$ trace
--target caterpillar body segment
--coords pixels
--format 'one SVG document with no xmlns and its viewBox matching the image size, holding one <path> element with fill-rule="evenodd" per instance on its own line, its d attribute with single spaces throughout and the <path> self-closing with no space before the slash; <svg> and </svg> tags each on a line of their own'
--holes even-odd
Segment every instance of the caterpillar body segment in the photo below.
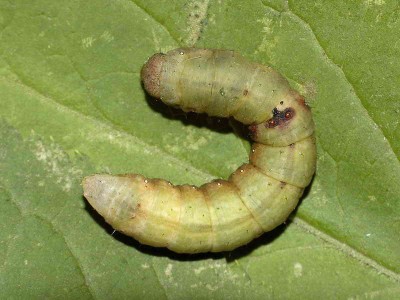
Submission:
<svg viewBox="0 0 400 300">
<path fill-rule="evenodd" d="M 156 54 L 148 60 L 141 73 L 144 86 L 150 95 L 160 99 L 166 104 L 179 107 L 185 111 L 191 111 L 201 113 L 205 112 L 211 116 L 226 117 L 230 116 L 247 125 L 252 125 L 253 140 L 265 144 L 285 146 L 307 137 L 313 133 L 314 129 L 311 113 L 302 96 L 292 89 L 286 79 L 269 67 L 249 61 L 232 51 L 228 50 L 215 50 L 207 49 L 183 48 L 170 51 L 166 54 Z"/>
<path fill-rule="evenodd" d="M 305 188 L 310 182 L 315 171 L 316 153 L 313 122 L 310 110 L 301 96 L 291 88 L 286 80 L 271 68 L 249 61 L 232 51 L 188 48 L 183 48 L 152 56 L 142 69 L 142 79 L 144 87 L 149 94 L 160 99 L 168 105 L 179 106 L 185 111 L 204 112 L 213 116 L 227 117 L 231 116 L 249 126 L 253 142 L 248 164 L 241 166 L 226 180 L 213 181 L 197 187 L 187 185 L 175 186 L 162 179 L 148 179 L 138 174 L 122 175 L 97 174 L 85 178 L 83 182 L 84 194 L 89 202 L 115 229 L 135 238 L 141 243 L 157 247 L 166 247 L 178 253 L 218 252 L 231 250 L 247 243 L 284 222 L 296 206 Z"/>
</svg>

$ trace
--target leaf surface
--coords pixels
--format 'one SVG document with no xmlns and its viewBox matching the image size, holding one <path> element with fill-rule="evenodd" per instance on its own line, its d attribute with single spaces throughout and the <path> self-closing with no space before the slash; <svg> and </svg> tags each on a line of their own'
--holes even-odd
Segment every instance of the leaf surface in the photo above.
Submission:
<svg viewBox="0 0 400 300">
<path fill-rule="evenodd" d="M 234 299 L 363 298 L 396 299 L 400 292 L 400 125 L 400 5 L 395 0 L 335 1 L 161 1 L 58 1 L 40 0 L 32 2 L 0 0 L 0 258 L 0 298 L 47 298 L 214 299 Z M 179 46 L 190 46 L 234 49 L 250 59 L 272 66 L 286 77 L 306 98 L 312 108 L 317 129 L 318 157 L 317 173 L 298 209 L 287 223 L 246 246 L 229 253 L 186 256 L 144 246 L 112 230 L 83 199 L 80 183 L 83 177 L 96 172 L 135 173 L 167 179 L 174 183 L 200 184 L 215 178 L 225 178 L 248 158 L 249 142 L 238 124 L 201 115 L 186 115 L 146 96 L 140 83 L 140 69 L 148 57 L 157 52 L 170 50 Z"/>
</svg>

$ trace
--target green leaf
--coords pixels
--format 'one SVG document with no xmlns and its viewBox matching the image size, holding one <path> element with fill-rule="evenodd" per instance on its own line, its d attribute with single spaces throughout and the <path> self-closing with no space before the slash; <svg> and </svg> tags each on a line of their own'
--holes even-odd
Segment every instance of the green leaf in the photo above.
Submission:
<svg viewBox="0 0 400 300">
<path fill-rule="evenodd" d="M 334 1 L 281 0 L 241 1 L 176 0 L 172 1 L 117 0 L 69 1 L 0 1 L 0 258 L 0 298 L 45 298 L 216 299 L 364 298 L 396 299 L 400 292 L 400 52 L 400 6 L 396 0 Z M 201 184 L 214 178 L 225 178 L 248 158 L 249 142 L 226 121 L 183 113 L 165 106 L 146 96 L 140 84 L 140 69 L 147 58 L 156 52 L 169 50 L 179 46 L 190 46 L 234 49 L 250 59 L 273 66 L 304 94 L 312 108 L 317 127 L 318 169 L 314 180 L 291 221 L 248 245 L 229 253 L 186 256 L 144 246 L 112 230 L 83 199 L 80 183 L 83 176 L 97 172 L 140 173 L 150 177 L 163 177 L 175 183 Z"/>
</svg>

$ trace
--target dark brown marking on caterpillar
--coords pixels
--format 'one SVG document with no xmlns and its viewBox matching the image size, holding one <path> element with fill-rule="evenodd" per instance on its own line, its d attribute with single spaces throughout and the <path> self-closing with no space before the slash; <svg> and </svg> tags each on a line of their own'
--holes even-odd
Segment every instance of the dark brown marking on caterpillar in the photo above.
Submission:
<svg viewBox="0 0 400 300">
<path fill-rule="evenodd" d="M 287 108 L 283 111 L 280 111 L 276 108 L 274 108 L 272 112 L 273 113 L 273 117 L 266 122 L 265 126 L 267 126 L 269 128 L 273 128 L 284 124 L 294 117 L 295 113 L 295 112 L 291 107 Z"/>
</svg>

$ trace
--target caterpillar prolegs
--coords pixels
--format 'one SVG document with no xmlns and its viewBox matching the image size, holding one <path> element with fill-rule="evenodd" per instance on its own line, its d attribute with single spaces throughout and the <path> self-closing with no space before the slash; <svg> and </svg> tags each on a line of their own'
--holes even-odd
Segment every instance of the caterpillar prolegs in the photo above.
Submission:
<svg viewBox="0 0 400 300">
<path fill-rule="evenodd" d="M 169 105 L 178 106 L 185 111 L 204 112 L 212 116 L 226 117 L 230 116 L 249 126 L 253 143 L 248 164 L 241 165 L 227 180 L 216 180 L 197 187 L 186 185 L 175 186 L 162 179 L 148 179 L 138 174 L 118 175 L 97 174 L 85 178 L 83 182 L 84 194 L 88 201 L 112 227 L 136 239 L 141 243 L 157 247 L 166 247 L 178 253 L 214 252 L 231 250 L 247 243 L 284 222 L 296 206 L 305 188 L 310 182 L 316 167 L 316 152 L 312 114 L 301 95 L 291 89 L 285 78 L 269 67 L 249 61 L 232 51 L 186 48 L 181 48 L 162 54 L 154 54 L 143 67 L 141 74 L 144 87 L 149 94 Z"/>
</svg>

